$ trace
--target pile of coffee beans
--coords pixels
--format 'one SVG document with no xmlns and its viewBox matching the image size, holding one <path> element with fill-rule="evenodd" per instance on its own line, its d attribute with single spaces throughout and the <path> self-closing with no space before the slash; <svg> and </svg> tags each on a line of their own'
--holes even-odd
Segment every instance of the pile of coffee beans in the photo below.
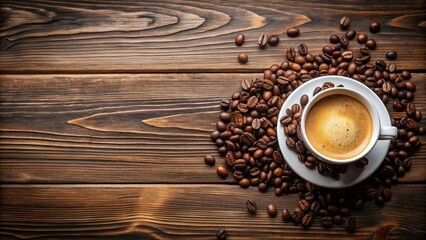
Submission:
<svg viewBox="0 0 426 240">
<path fill-rule="evenodd" d="M 324 46 L 320 54 L 311 54 L 306 44 L 300 44 L 296 49 L 292 47 L 288 48 L 285 53 L 287 60 L 278 64 L 274 64 L 264 71 L 262 76 L 254 79 L 244 79 L 241 83 L 241 91 L 235 92 L 230 98 L 222 99 L 220 105 L 222 111 L 216 124 L 217 130 L 210 133 L 211 140 L 216 144 L 219 154 L 224 157 L 225 165 L 217 168 L 219 177 L 226 178 L 229 171 L 242 188 L 257 187 L 262 193 L 274 189 L 276 196 L 293 193 L 298 194 L 300 199 L 295 209 L 282 209 L 282 217 L 284 221 L 292 221 L 305 227 L 311 224 L 315 216 L 320 216 L 323 228 L 346 223 L 345 227 L 348 232 L 353 232 L 356 227 L 356 219 L 350 216 L 351 212 L 361 210 L 366 202 L 373 199 L 378 206 L 382 206 L 392 198 L 391 187 L 410 170 L 412 163 L 410 157 L 420 146 L 419 135 L 424 134 L 425 128 L 418 126 L 423 114 L 412 103 L 417 85 L 410 80 L 412 75 L 407 71 L 398 71 L 395 63 L 386 63 L 383 59 L 370 64 L 370 52 L 376 48 L 376 41 L 364 33 L 358 34 L 353 30 L 348 30 L 345 34 L 329 36 L 331 45 Z M 278 114 L 288 96 L 302 84 L 314 78 L 325 75 L 337 75 L 349 77 L 366 85 L 386 104 L 391 101 L 394 109 L 404 114 L 400 117 L 392 118 L 392 124 L 398 128 L 398 137 L 392 141 L 388 153 L 382 164 L 372 176 L 355 186 L 339 190 L 323 188 L 306 181 L 294 173 L 281 154 L 277 141 L 277 121 L 286 126 L 286 134 L 293 137 L 287 139 L 287 145 L 299 153 L 299 157 L 308 168 L 316 168 L 320 172 L 336 179 L 346 170 L 345 166 L 331 166 L 321 162 L 310 155 L 304 153 L 304 144 L 298 140 L 298 122 L 303 108 L 309 100 L 306 94 L 300 100 L 300 104 L 296 104 L 287 110 L 287 118 L 278 119 Z M 341 29 L 348 29 L 351 21 L 347 16 L 340 20 Z M 246 205 L 250 213 L 255 213 L 257 206 L 251 199 Z M 380 23 L 374 22 L 369 26 L 372 33 L 380 32 Z M 258 40 L 259 47 L 268 45 L 268 37 L 261 35 Z M 266 210 L 270 216 L 276 216 L 277 208 L 269 205 Z M 299 29 L 288 29 L 287 34 L 295 38 L 299 33 Z M 389 59 L 396 59 L 396 51 L 390 51 L 385 55 Z M 239 47 L 244 41 L 244 36 L 239 35 L 235 40 Z M 362 159 L 356 164 L 361 168 L 368 163 L 368 159 Z M 328 83 L 318 87 L 316 91 L 333 86 Z M 214 161 L 208 156 L 205 163 L 213 165 Z M 351 45 L 353 39 L 358 40 Z"/>
</svg>

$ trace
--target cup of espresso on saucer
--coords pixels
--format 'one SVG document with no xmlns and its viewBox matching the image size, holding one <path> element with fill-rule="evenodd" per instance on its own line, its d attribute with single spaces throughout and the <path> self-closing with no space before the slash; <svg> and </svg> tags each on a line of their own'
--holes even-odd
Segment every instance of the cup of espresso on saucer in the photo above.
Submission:
<svg viewBox="0 0 426 240">
<path fill-rule="evenodd" d="M 301 118 L 301 133 L 306 146 L 315 157 L 327 163 L 335 165 L 348 165 L 366 156 L 374 147 L 379 140 L 389 140 L 397 137 L 397 128 L 393 126 L 384 124 L 380 121 L 380 117 L 378 112 L 374 105 L 364 96 L 355 90 L 341 87 L 336 87 L 322 91 L 315 95 L 305 107 L 304 111 Z"/>
</svg>

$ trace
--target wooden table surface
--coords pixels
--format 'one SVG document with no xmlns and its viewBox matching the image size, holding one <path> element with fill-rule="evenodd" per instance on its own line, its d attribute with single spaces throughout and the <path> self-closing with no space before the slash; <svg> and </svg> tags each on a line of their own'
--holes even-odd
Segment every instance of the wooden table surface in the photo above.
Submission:
<svg viewBox="0 0 426 240">
<path fill-rule="evenodd" d="M 383 239 L 387 238 L 422 239 L 426 238 L 426 146 L 422 147 L 413 157 L 413 168 L 393 189 L 393 199 L 381 209 L 370 201 L 361 212 L 354 213 L 358 220 L 356 233 L 347 234 L 343 226 L 334 226 L 328 230 L 322 228 L 317 218 L 308 230 L 266 215 L 267 203 L 275 203 L 279 209 L 294 208 L 298 197 L 294 194 L 277 197 L 271 192 L 261 194 L 256 188 L 242 189 L 230 178 L 223 180 L 218 177 L 215 168 L 204 165 L 203 156 L 209 154 L 217 155 L 217 165 L 223 163 L 209 137 L 217 117 L 219 100 L 238 90 L 241 79 L 255 77 L 272 64 L 281 62 L 286 48 L 305 42 L 313 53 L 319 53 L 331 34 L 342 34 L 337 23 L 344 14 L 352 18 L 351 27 L 359 32 L 368 32 L 369 21 L 376 20 L 382 23 L 382 30 L 373 37 L 379 42 L 372 60 L 383 58 L 386 51 L 396 49 L 398 69 L 410 69 L 417 86 L 415 102 L 418 109 L 426 112 L 426 14 L 424 1 L 268 1 L 113 1 L 60 1 L 46 0 L 34 1 L 2 0 L 0 4 L 0 207 L 0 239 L 215 239 L 216 230 L 223 227 L 229 231 L 229 239 L 315 239 L 332 238 Z M 279 46 L 260 50 L 255 41 L 260 34 L 281 34 Z M 245 207 L 246 199 L 255 199 L 260 207 L 256 216 L 249 215 Z M 300 28 L 301 36 L 290 39 L 283 33 L 292 25 Z M 240 31 L 246 34 L 246 43 L 241 47 L 235 47 L 234 38 Z M 249 54 L 249 63 L 244 65 L 237 62 L 236 57 L 242 50 Z"/>
</svg>

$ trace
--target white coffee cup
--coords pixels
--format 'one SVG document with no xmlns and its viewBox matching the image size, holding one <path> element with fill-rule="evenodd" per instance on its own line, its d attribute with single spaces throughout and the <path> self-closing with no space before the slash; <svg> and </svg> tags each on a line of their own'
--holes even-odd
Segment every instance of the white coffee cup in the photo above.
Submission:
<svg viewBox="0 0 426 240">
<path fill-rule="evenodd" d="M 389 140 L 395 138 L 397 135 L 397 128 L 393 126 L 386 126 L 381 123 L 378 112 L 373 104 L 361 94 L 354 90 L 341 87 L 334 87 L 322 91 L 313 97 L 305 107 L 301 119 L 301 132 L 306 148 L 308 148 L 315 157 L 327 163 L 335 165 L 346 165 L 354 162 L 366 156 L 374 147 L 378 140 Z M 319 152 L 311 143 L 306 132 L 306 120 L 309 112 L 318 101 L 326 97 L 332 96 L 333 95 L 343 95 L 351 97 L 362 103 L 368 111 L 371 117 L 372 124 L 371 137 L 366 147 L 360 152 L 354 156 L 343 159 L 338 159 L 327 156 Z"/>
</svg>

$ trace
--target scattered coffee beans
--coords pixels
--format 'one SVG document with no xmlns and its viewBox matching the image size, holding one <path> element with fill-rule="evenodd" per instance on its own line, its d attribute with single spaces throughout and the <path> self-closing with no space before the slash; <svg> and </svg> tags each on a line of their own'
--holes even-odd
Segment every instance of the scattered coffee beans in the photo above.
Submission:
<svg viewBox="0 0 426 240">
<path fill-rule="evenodd" d="M 235 39 L 235 44 L 238 46 L 242 46 L 245 40 L 245 35 L 243 34 L 238 34 L 236 38 Z"/>
<path fill-rule="evenodd" d="M 238 60 L 239 62 L 244 64 L 248 62 L 248 57 L 247 53 L 240 53 L 238 56 Z"/>
<path fill-rule="evenodd" d="M 287 35 L 290 37 L 297 37 L 299 35 L 300 31 L 298 28 L 289 28 L 287 31 Z"/>
<path fill-rule="evenodd" d="M 371 33 L 376 33 L 380 31 L 380 23 L 375 21 L 373 21 L 372 23 L 371 21 L 369 28 Z"/>
<path fill-rule="evenodd" d="M 370 52 L 376 48 L 376 42 L 364 33 L 356 34 L 355 30 L 348 30 L 344 36 L 331 35 L 330 41 L 335 46 L 325 46 L 319 56 L 309 52 L 306 44 L 300 44 L 296 51 L 292 46 L 286 50 L 286 60 L 278 64 L 274 64 L 264 71 L 262 76 L 252 79 L 246 79 L 241 82 L 241 89 L 228 98 L 220 100 L 220 107 L 222 111 L 216 124 L 216 130 L 211 133 L 210 138 L 216 144 L 219 154 L 224 157 L 226 166 L 217 167 L 219 177 L 226 178 L 229 170 L 240 187 L 257 187 L 260 192 L 267 192 L 269 188 L 275 188 L 274 192 L 277 197 L 285 194 L 296 193 L 300 198 L 294 210 L 282 209 L 282 221 L 291 221 L 306 227 L 312 224 L 314 216 L 321 215 L 321 225 L 325 228 L 345 223 L 346 231 L 353 232 L 356 227 L 356 219 L 350 216 L 352 211 L 361 211 L 367 201 L 373 201 L 380 207 L 392 199 L 391 187 L 411 169 L 413 163 L 410 156 L 422 146 L 418 135 L 425 133 L 425 128 L 419 125 L 423 114 L 413 103 L 416 84 L 411 81 L 411 72 L 404 70 L 398 73 L 396 64 L 380 60 L 370 63 Z M 300 118 L 309 98 L 307 94 L 302 96 L 299 101 L 286 110 L 286 116 L 278 119 L 278 114 L 288 96 L 301 85 L 314 78 L 325 75 L 337 75 L 349 77 L 366 85 L 385 103 L 390 103 L 398 113 L 397 117 L 392 118 L 392 124 L 398 128 L 398 137 L 392 140 L 386 158 L 374 174 L 362 182 L 349 188 L 336 190 L 320 187 L 304 180 L 294 173 L 280 152 L 277 140 L 277 127 L 278 121 L 284 126 L 287 146 L 297 153 L 299 159 L 307 168 L 314 169 L 323 175 L 337 180 L 349 167 L 325 164 L 306 151 L 300 133 Z M 359 44 L 366 44 L 357 50 L 348 47 L 349 41 L 356 37 Z M 335 87 L 332 83 L 325 83 L 314 90 L 313 95 L 325 89 Z M 364 157 L 354 165 L 363 169 L 370 161 Z M 276 217 L 277 208 L 272 204 L 267 207 L 268 215 Z M 257 207 L 251 199 L 245 204 L 249 212 L 254 212 Z M 259 46 L 264 47 L 268 44 L 268 36 L 262 35 L 259 39 Z M 287 31 L 288 36 L 298 36 L 299 30 L 294 28 Z M 349 27 L 350 18 L 343 18 L 341 22 L 343 26 Z M 389 59 L 397 56 L 390 51 L 385 55 Z M 211 159 L 207 158 L 206 163 L 210 163 Z"/>
</svg>

